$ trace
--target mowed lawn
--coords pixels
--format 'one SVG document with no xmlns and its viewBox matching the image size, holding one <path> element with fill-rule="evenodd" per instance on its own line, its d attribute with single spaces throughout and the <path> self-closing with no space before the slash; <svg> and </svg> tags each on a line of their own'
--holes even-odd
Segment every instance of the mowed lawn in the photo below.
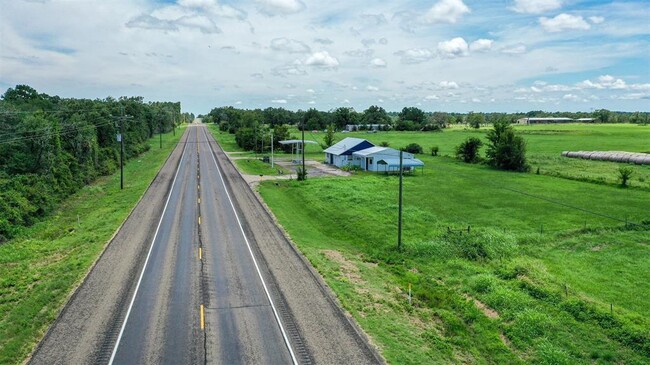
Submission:
<svg viewBox="0 0 650 365">
<path fill-rule="evenodd" d="M 459 162 L 451 157 L 454 146 L 469 136 L 482 136 L 487 130 L 450 129 L 442 133 L 392 132 L 338 134 L 363 138 L 400 147 L 414 141 L 426 149 L 437 144 L 443 157 L 421 156 L 427 168 L 404 179 L 404 250 L 395 250 L 397 238 L 397 177 L 360 172 L 349 178 L 310 179 L 306 182 L 261 183 L 259 191 L 295 242 L 325 278 L 349 312 L 374 339 L 390 363 L 400 363 L 646 363 L 650 357 L 650 310 L 646 303 L 650 302 L 650 235 L 648 231 L 650 192 L 646 181 L 639 181 L 628 189 L 618 187 L 615 179 L 600 181 L 604 167 L 595 168 L 596 179 L 582 178 L 573 165 L 560 160 L 540 168 L 541 173 L 511 173 Z M 637 126 L 565 125 L 518 127 L 527 139 L 530 159 L 559 155 L 562 150 L 594 149 L 607 150 L 647 151 L 650 128 Z M 550 167 L 568 170 L 565 177 L 542 171 Z M 408 305 L 408 284 L 413 284 L 413 305 Z M 619 164 L 603 163 L 613 176 Z M 647 174 L 647 167 L 635 166 L 635 174 Z M 317 139 L 320 134 L 309 132 L 310 139 Z M 458 232 L 470 226 L 470 234 Z"/>
</svg>

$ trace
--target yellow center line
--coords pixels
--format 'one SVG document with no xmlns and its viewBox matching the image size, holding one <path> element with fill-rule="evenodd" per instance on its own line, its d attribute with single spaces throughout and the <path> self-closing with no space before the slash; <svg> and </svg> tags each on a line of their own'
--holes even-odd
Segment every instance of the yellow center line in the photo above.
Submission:
<svg viewBox="0 0 650 365">
<path fill-rule="evenodd" d="M 202 249 L 203 248 L 199 247 L 199 260 L 202 260 Z"/>
<path fill-rule="evenodd" d="M 200 190 L 200 185 L 201 184 L 197 185 L 197 189 Z"/>
<path fill-rule="evenodd" d="M 198 204 L 202 203 L 201 202 L 201 198 L 199 196 L 198 200 Z"/>
<path fill-rule="evenodd" d="M 200 226 L 201 222 L 201 218 L 199 215 L 198 219 L 198 223 Z"/>
<path fill-rule="evenodd" d="M 204 330 L 205 326 L 204 313 L 204 306 L 202 303 L 200 306 L 200 326 L 201 330 Z"/>
</svg>

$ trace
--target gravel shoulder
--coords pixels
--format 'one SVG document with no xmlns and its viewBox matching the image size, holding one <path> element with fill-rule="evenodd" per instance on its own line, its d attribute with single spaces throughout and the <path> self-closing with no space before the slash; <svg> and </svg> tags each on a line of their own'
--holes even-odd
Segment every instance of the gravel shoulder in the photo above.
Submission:
<svg viewBox="0 0 650 365">
<path fill-rule="evenodd" d="M 82 283 L 74 292 L 27 362 L 31 364 L 89 364 L 106 363 L 110 357 L 113 345 L 118 334 L 129 300 L 161 214 L 164 203 L 180 160 L 189 129 L 185 133 L 143 196 L 111 240 Z"/>
</svg>

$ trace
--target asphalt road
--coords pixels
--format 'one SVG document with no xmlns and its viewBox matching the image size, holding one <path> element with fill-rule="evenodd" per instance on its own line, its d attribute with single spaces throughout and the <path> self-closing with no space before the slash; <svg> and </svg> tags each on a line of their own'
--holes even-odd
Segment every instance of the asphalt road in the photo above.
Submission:
<svg viewBox="0 0 650 365">
<path fill-rule="evenodd" d="M 257 265 L 210 147 L 203 127 L 194 127 L 190 130 L 184 153 L 162 218 L 128 314 L 114 351 L 113 364 L 167 363 L 171 364 L 198 363 L 206 359 L 208 363 L 231 364 L 292 364 L 291 353 L 269 297 Z"/>
<path fill-rule="evenodd" d="M 384 362 L 360 329 L 343 311 L 327 286 L 276 224 L 272 216 L 239 174 L 204 126 L 192 124 L 140 202 L 128 218 L 29 359 L 32 364 L 309 364 L 367 364 Z"/>
</svg>

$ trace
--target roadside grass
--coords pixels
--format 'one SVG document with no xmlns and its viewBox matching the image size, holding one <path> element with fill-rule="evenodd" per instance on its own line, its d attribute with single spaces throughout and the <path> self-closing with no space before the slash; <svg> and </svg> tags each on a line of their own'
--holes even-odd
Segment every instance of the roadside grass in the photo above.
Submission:
<svg viewBox="0 0 650 365">
<path fill-rule="evenodd" d="M 513 204 L 522 197 L 496 188 L 479 190 L 471 182 L 453 181 L 451 190 L 429 182 L 427 174 L 407 178 L 405 186 L 405 216 L 405 250 L 396 251 L 396 178 L 360 174 L 349 178 L 315 179 L 302 183 L 294 181 L 262 183 L 259 191 L 290 235 L 336 293 L 344 306 L 371 336 L 390 363 L 560 363 L 645 363 L 650 355 L 648 309 L 643 306 L 648 292 L 647 263 L 649 234 L 647 230 L 621 230 L 620 225 L 606 231 L 573 229 L 563 224 L 555 225 L 564 232 L 540 234 L 485 225 L 474 227 L 471 234 L 446 233 L 446 226 L 458 219 L 453 213 L 448 217 L 450 204 L 439 204 L 440 197 L 457 200 L 454 209 L 468 212 L 480 205 L 481 196 L 494 196 L 504 207 Z M 532 225 L 539 219 L 555 220 L 556 210 L 548 202 L 531 200 L 511 212 L 488 206 L 479 208 L 485 222 L 499 222 L 513 226 Z M 567 251 L 566 247 L 610 236 L 615 252 L 619 235 L 625 236 L 620 245 L 636 245 L 633 250 L 623 250 L 597 259 Z M 585 183 L 534 175 L 514 174 L 528 178 L 533 186 L 540 180 L 551 180 L 562 189 L 570 189 L 563 202 L 574 203 L 600 199 L 603 192 L 584 188 Z M 646 203 L 619 207 L 619 211 L 627 210 L 645 213 L 649 193 L 596 185 L 614 196 L 632 194 Z M 407 304 L 408 283 L 413 285 L 413 307 Z M 617 312 L 610 317 L 607 303 L 612 299 Z M 475 169 L 474 174 L 482 175 L 491 170 Z M 525 179 L 516 182 L 523 189 L 528 187 Z M 563 284 L 568 284 L 568 299 L 563 293 Z M 478 196 L 463 196 L 473 189 Z M 602 274 L 579 275 L 591 270 Z M 429 191 L 419 190 L 416 185 L 428 187 Z M 610 277 L 602 283 L 599 275 Z M 634 261 L 640 254 L 647 258 Z M 593 264 L 601 265 L 597 271 Z"/>
<path fill-rule="evenodd" d="M 163 148 L 159 149 L 159 136 L 150 139 L 150 150 L 127 162 L 124 167 L 124 190 L 120 191 L 120 171 L 110 176 L 101 177 L 69 198 L 49 216 L 33 226 L 26 229 L 17 237 L 0 246 L 0 364 L 20 363 L 40 340 L 73 291 L 80 283 L 115 231 L 124 220 L 145 191 L 180 138 L 184 129 L 180 129 L 175 137 L 170 133 L 163 135 Z"/>
<path fill-rule="evenodd" d="M 270 163 L 263 162 L 263 161 L 257 158 L 243 158 L 241 159 L 235 159 L 234 161 L 237 166 L 243 173 L 251 175 L 257 175 L 274 176 L 288 173 L 286 169 L 276 164 L 272 169 Z"/>
</svg>

